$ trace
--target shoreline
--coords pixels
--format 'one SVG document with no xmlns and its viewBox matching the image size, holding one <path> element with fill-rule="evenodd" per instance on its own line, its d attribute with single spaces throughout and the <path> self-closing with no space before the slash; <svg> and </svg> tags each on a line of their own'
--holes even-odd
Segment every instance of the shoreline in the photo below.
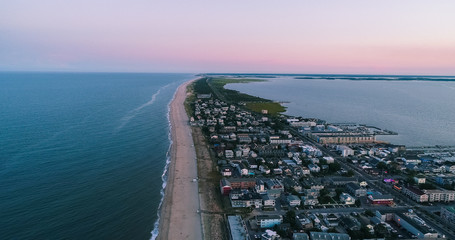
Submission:
<svg viewBox="0 0 455 240">
<path fill-rule="evenodd" d="M 171 137 L 170 160 L 167 170 L 167 177 L 166 186 L 164 189 L 164 197 L 159 211 L 160 215 L 158 223 L 158 235 L 155 239 L 203 239 L 201 215 L 199 213 L 200 203 L 199 196 L 198 183 L 193 181 L 197 176 L 197 168 L 196 155 L 188 117 L 185 109 L 184 102 L 187 96 L 187 86 L 197 79 L 196 78 L 183 83 L 177 88 L 174 97 L 169 105 L 169 110 L 170 132 Z"/>
</svg>

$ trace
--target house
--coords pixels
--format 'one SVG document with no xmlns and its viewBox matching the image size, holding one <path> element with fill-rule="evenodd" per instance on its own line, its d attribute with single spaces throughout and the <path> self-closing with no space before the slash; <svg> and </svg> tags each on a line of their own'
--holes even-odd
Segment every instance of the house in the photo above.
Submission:
<svg viewBox="0 0 455 240">
<path fill-rule="evenodd" d="M 235 157 L 237 158 L 241 158 L 242 156 L 242 150 L 240 149 L 235 149 L 234 154 L 235 152 Z"/>
<path fill-rule="evenodd" d="M 355 231 L 360 230 L 361 225 L 359 221 L 356 219 L 349 216 L 345 217 L 343 217 L 340 222 L 340 223 L 344 228 L 348 230 Z"/>
<path fill-rule="evenodd" d="M 233 141 L 236 141 L 237 139 L 237 137 L 235 133 L 231 133 L 230 135 L 229 133 L 229 139 Z"/>
<path fill-rule="evenodd" d="M 259 208 L 263 206 L 262 202 L 262 198 L 260 194 L 250 192 L 246 191 L 247 192 L 240 191 L 236 190 L 238 191 L 233 191 L 230 193 L 230 197 L 231 205 L 233 208 L 242 207 L 252 207 Z"/>
<path fill-rule="evenodd" d="M 340 201 L 345 204 L 350 205 L 356 204 L 355 203 L 356 199 L 350 195 L 346 193 L 342 193 L 340 196 Z"/>
<path fill-rule="evenodd" d="M 305 167 L 300 168 L 302 169 L 302 174 L 305 175 L 310 175 L 310 171 L 309 168 Z"/>
<path fill-rule="evenodd" d="M 281 181 L 277 179 L 272 178 L 270 179 L 265 179 L 265 185 L 266 185 L 268 189 L 273 189 L 284 190 L 284 186 Z"/>
<path fill-rule="evenodd" d="M 428 202 L 428 195 L 418 188 L 410 185 L 408 186 L 403 187 L 402 191 L 404 195 L 408 196 L 411 199 L 417 202 Z"/>
<path fill-rule="evenodd" d="M 394 203 L 394 199 L 393 196 L 389 195 L 385 195 L 373 194 L 368 196 L 368 200 L 374 205 L 391 205 Z"/>
<path fill-rule="evenodd" d="M 423 190 L 428 196 L 428 202 L 451 202 L 455 201 L 455 191 L 445 190 L 440 190 L 434 189 L 436 190 Z"/>
<path fill-rule="evenodd" d="M 240 215 L 236 215 L 232 216 L 228 216 L 228 227 L 230 239 L 235 240 L 245 240 L 249 239 L 248 234 L 245 223 Z"/>
<path fill-rule="evenodd" d="M 278 233 L 269 229 L 266 229 L 265 232 L 260 235 L 261 238 L 259 239 L 264 240 L 281 240 L 281 238 L 279 234 L 276 234 Z"/>
<path fill-rule="evenodd" d="M 333 214 L 330 214 L 326 215 L 324 219 L 324 224 L 325 222 L 326 226 L 331 227 L 337 227 L 339 222 L 339 220 L 337 216 Z"/>
<path fill-rule="evenodd" d="M 437 238 L 439 234 L 433 230 L 426 225 L 425 221 L 412 212 L 406 213 L 386 213 L 382 214 L 382 213 L 376 210 L 376 216 L 383 221 L 393 221 L 401 228 L 403 228 L 413 235 L 420 239 Z"/>
<path fill-rule="evenodd" d="M 450 177 L 443 175 L 438 175 L 438 176 L 434 178 L 435 182 L 439 185 L 443 185 L 441 186 L 448 185 L 453 185 L 451 184 L 455 183 L 455 177 Z"/>
<path fill-rule="evenodd" d="M 244 163 L 242 162 L 239 163 L 237 168 L 240 173 L 242 176 L 246 176 L 250 174 L 249 173 L 248 169 Z"/>
<path fill-rule="evenodd" d="M 234 156 L 234 151 L 232 150 L 225 150 L 225 157 L 228 158 L 233 158 Z"/>
<path fill-rule="evenodd" d="M 241 143 L 251 143 L 252 141 L 252 140 L 249 136 L 248 134 L 239 134 L 238 133 L 237 138 L 240 144 Z"/>
<path fill-rule="evenodd" d="M 450 206 L 446 207 L 441 207 L 441 217 L 444 221 L 448 223 L 455 224 L 455 208 L 453 206 Z"/>
<path fill-rule="evenodd" d="M 300 206 L 301 201 L 298 196 L 292 195 L 290 195 L 286 197 L 288 204 L 292 207 Z"/>
<path fill-rule="evenodd" d="M 314 164 L 309 164 L 308 167 L 311 173 L 312 172 L 320 172 L 320 170 L 321 170 L 319 166 Z"/>
<path fill-rule="evenodd" d="M 352 194 L 356 197 L 366 196 L 367 194 L 367 193 L 366 189 L 362 187 L 358 184 L 351 182 L 347 184 L 346 183 L 346 188 L 348 192 Z"/>
<path fill-rule="evenodd" d="M 316 232 L 310 232 L 310 236 L 311 240 L 349 240 L 351 239 L 349 235 L 348 234 L 338 233 L 317 232 Z"/>
<path fill-rule="evenodd" d="M 308 217 L 301 213 L 296 216 L 297 224 L 303 229 L 309 229 L 313 228 L 313 224 L 311 220 Z"/>
<path fill-rule="evenodd" d="M 317 196 L 313 196 L 309 195 L 310 196 L 303 196 L 301 197 L 301 201 L 304 206 L 314 206 L 319 204 L 319 202 Z"/>
<path fill-rule="evenodd" d="M 224 178 L 220 180 L 220 186 L 221 194 L 224 195 L 229 195 L 229 194 L 232 190 L 231 184 L 228 182 L 226 178 Z"/>
<path fill-rule="evenodd" d="M 278 175 L 282 175 L 283 171 L 283 170 L 279 168 L 275 168 L 274 170 L 273 168 L 273 174 Z"/>
<path fill-rule="evenodd" d="M 323 159 L 327 162 L 325 163 L 330 164 L 334 163 L 334 158 L 332 157 L 323 157 Z"/>
<path fill-rule="evenodd" d="M 270 174 L 270 169 L 265 165 L 260 165 L 259 167 L 259 171 L 261 171 L 261 172 L 266 174 Z"/>
<path fill-rule="evenodd" d="M 345 185 L 351 182 L 356 183 L 358 183 L 358 179 L 354 177 L 333 177 L 328 180 L 330 185 L 338 186 Z"/>
<path fill-rule="evenodd" d="M 258 226 L 261 228 L 273 228 L 273 227 L 282 223 L 283 219 L 281 215 L 257 215 L 255 218 L 257 226 Z"/>
<path fill-rule="evenodd" d="M 232 189 L 245 189 L 254 188 L 256 184 L 256 180 L 251 178 L 230 178 L 228 179 L 224 178 L 220 180 L 220 186 L 222 189 L 228 186 Z M 223 189 L 222 192 L 223 194 Z"/>
<path fill-rule="evenodd" d="M 293 178 L 288 177 L 282 180 L 283 184 L 286 189 L 291 189 L 297 192 L 302 192 L 302 187 L 300 183 L 296 180 Z"/>
<path fill-rule="evenodd" d="M 422 175 L 418 175 L 414 177 L 414 180 L 416 184 L 425 184 L 426 180 L 426 177 Z"/>
<path fill-rule="evenodd" d="M 266 192 L 265 184 L 263 180 L 259 179 L 256 182 L 255 191 L 260 194 L 265 194 Z"/>
<path fill-rule="evenodd" d="M 319 158 L 311 158 L 310 160 L 312 164 L 319 164 L 320 162 Z"/>
<path fill-rule="evenodd" d="M 293 233 L 292 240 L 309 240 L 309 237 L 307 233 Z"/>
<path fill-rule="evenodd" d="M 257 161 L 254 159 L 249 159 L 247 160 L 248 166 L 250 169 L 256 169 L 258 168 Z"/>
<path fill-rule="evenodd" d="M 233 168 L 229 166 L 225 166 L 221 167 L 221 173 L 223 177 L 228 177 L 232 176 Z"/>
<path fill-rule="evenodd" d="M 274 207 L 276 204 L 275 198 L 271 196 L 270 196 L 267 194 L 263 194 L 261 195 L 262 199 L 264 208 L 265 207 Z"/>
<path fill-rule="evenodd" d="M 425 222 L 420 218 L 414 214 L 409 214 L 395 213 L 393 219 L 397 225 L 398 224 L 401 227 L 405 229 L 417 238 L 422 239 L 437 238 L 439 234 L 432 229 L 426 226 Z"/>
<path fill-rule="evenodd" d="M 354 155 L 354 150 L 353 150 L 350 148 L 344 145 L 338 145 L 336 149 L 338 151 L 339 151 L 342 157 L 347 157 L 349 156 Z"/>
</svg>

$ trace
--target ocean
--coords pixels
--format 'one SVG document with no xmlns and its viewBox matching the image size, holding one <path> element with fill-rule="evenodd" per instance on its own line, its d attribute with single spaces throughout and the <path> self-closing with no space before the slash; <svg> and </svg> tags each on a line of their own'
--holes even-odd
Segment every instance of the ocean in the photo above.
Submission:
<svg viewBox="0 0 455 240">
<path fill-rule="evenodd" d="M 163 185 L 163 172 L 169 160 L 168 153 L 170 145 L 168 113 L 168 105 L 180 84 L 194 77 L 190 74 L 92 73 L 24 73 L 2 72 L 0 76 L 0 239 L 149 239 L 156 235 L 157 213 L 162 197 Z"/>
<path fill-rule="evenodd" d="M 252 95 L 283 102 L 289 115 L 323 119 L 331 123 L 358 123 L 371 125 L 398 132 L 398 136 L 379 136 L 378 139 L 388 141 L 395 144 L 404 144 L 408 146 L 447 145 L 455 145 L 455 77 L 401 76 L 369 76 L 347 75 L 309 75 L 303 76 L 289 75 L 264 76 L 265 82 L 257 82 L 234 84 L 227 84 L 226 88 L 243 92 Z M 247 75 L 247 77 L 255 78 L 255 76 Z"/>
</svg>

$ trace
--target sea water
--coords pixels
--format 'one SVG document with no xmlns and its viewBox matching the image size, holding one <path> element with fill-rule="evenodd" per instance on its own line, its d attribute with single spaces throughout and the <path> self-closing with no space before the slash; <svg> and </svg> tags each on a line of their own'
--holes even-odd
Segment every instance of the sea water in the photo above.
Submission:
<svg viewBox="0 0 455 240">
<path fill-rule="evenodd" d="M 227 88 L 240 91 L 248 94 L 278 101 L 286 102 L 287 111 L 285 114 L 310 118 L 318 118 L 333 123 L 358 123 L 371 125 L 398 132 L 397 136 L 378 137 L 378 139 L 389 141 L 396 144 L 404 144 L 408 146 L 439 145 L 455 145 L 455 77 L 397 76 L 343 76 L 325 75 L 303 76 L 307 79 L 299 79 L 295 76 L 288 76 L 279 75 L 274 78 L 265 78 L 266 82 L 256 82 L 225 85 Z"/>
<path fill-rule="evenodd" d="M 170 144 L 169 133 L 168 105 L 179 85 L 194 76 L 189 74 L 76 73 L 0 73 L 0 239 L 149 239 L 157 232 L 158 208 L 162 199 L 163 173 L 167 163 Z"/>
</svg>

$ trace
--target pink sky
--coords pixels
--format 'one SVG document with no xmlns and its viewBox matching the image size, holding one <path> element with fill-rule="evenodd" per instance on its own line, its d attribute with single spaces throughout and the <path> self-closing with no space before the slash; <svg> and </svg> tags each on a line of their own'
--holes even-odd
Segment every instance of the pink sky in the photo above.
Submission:
<svg viewBox="0 0 455 240">
<path fill-rule="evenodd" d="M 257 72 L 280 73 L 334 73 L 455 75 L 455 0 L 431 1 L 411 0 L 387 1 L 344 0 L 310 1 L 300 0 L 280 1 L 258 0 L 240 1 L 236 0 L 226 1 L 171 1 L 139 0 L 127 1 L 87 0 L 71 1 L 45 0 L 39 1 L 9 0 L 0 2 L 0 70 L 81 71 L 202 72 Z"/>
</svg>

